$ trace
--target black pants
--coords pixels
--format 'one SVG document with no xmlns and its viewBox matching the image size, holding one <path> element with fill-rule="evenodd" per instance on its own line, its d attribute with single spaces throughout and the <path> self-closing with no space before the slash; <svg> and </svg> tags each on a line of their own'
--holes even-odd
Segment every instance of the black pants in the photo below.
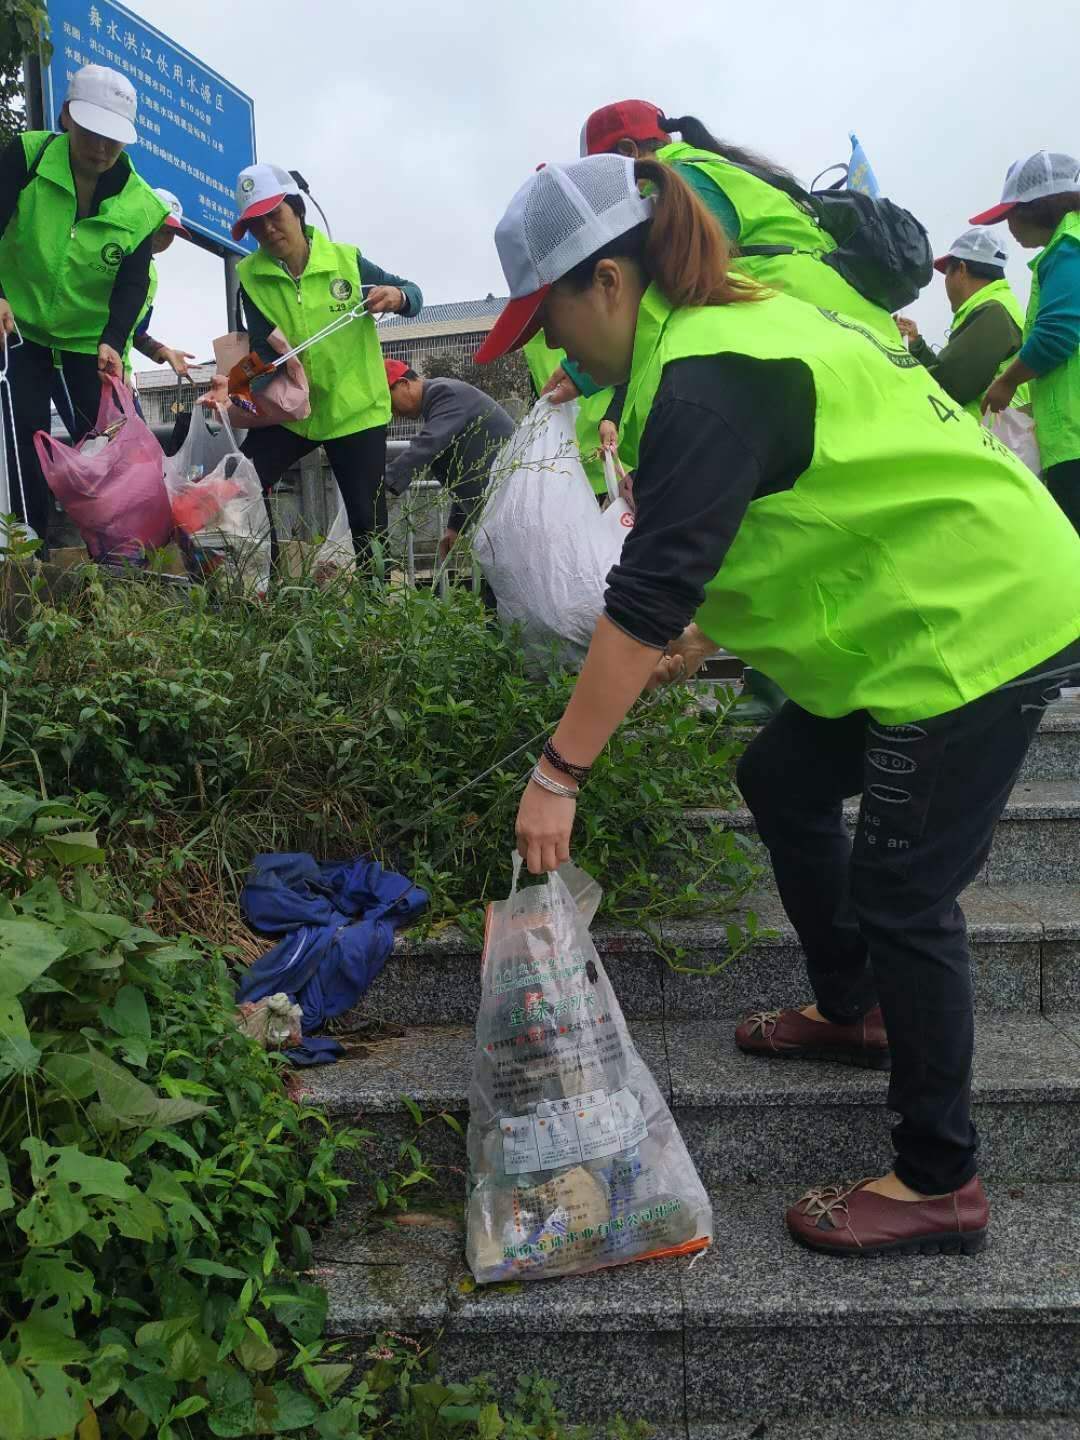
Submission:
<svg viewBox="0 0 1080 1440">
<path fill-rule="evenodd" d="M 18 515 L 34 528 L 40 538 L 45 541 L 50 509 L 49 492 L 32 442 L 35 431 L 50 431 L 50 399 L 54 399 L 61 418 L 73 442 L 80 440 L 95 425 L 102 393 L 96 355 L 60 352 L 63 375 L 74 410 L 73 415 L 50 349 L 25 340 L 22 344 L 9 350 L 9 373 L 15 417 L 15 436 L 8 435 L 8 463 L 12 505 Z M 20 499 L 13 444 L 17 446 L 26 501 L 25 514 Z M 10 430 L 5 414 L 5 430 Z"/>
<path fill-rule="evenodd" d="M 254 464 L 265 493 L 278 481 L 289 468 L 322 444 L 343 498 L 357 554 L 362 556 L 368 548 L 372 532 L 386 530 L 387 518 L 384 478 L 386 451 L 386 426 L 378 426 L 324 442 L 309 440 L 281 426 L 251 430 L 242 448 Z"/>
<path fill-rule="evenodd" d="M 1080 458 L 1062 462 L 1046 469 L 1043 478 L 1052 497 L 1068 517 L 1076 530 L 1080 534 Z"/>
<path fill-rule="evenodd" d="M 803 945 L 811 985 L 821 1014 L 836 1023 L 852 1022 L 880 1003 L 893 1055 L 888 1105 L 902 1117 L 893 1131 L 897 1176 L 916 1191 L 935 1195 L 957 1189 L 974 1175 L 977 1140 L 969 1109 L 973 1043 L 973 995 L 965 920 L 957 899 L 985 862 L 995 828 L 1046 705 L 1057 695 L 1060 671 L 1080 661 L 1080 645 L 1037 667 L 1036 675 L 941 716 L 914 724 L 887 726 L 860 712 L 838 719 L 817 718 L 789 701 L 746 750 L 738 767 L 738 782 L 771 858 L 781 899 Z M 853 846 L 842 818 L 842 799 L 863 794 Z"/>
</svg>

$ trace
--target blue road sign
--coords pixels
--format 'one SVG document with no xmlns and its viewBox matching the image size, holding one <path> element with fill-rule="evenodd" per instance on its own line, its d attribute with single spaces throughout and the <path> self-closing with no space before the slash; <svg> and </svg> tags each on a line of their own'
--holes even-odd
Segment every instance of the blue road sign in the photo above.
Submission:
<svg viewBox="0 0 1080 1440">
<path fill-rule="evenodd" d="M 138 93 L 137 144 L 129 151 L 136 170 L 151 186 L 165 188 L 178 195 L 187 227 L 229 251 L 247 254 L 251 241 L 234 242 L 229 231 L 235 215 L 235 185 L 238 172 L 255 161 L 254 101 L 183 48 L 115 0 L 47 0 L 54 56 L 43 75 L 46 124 L 56 128 L 70 76 L 85 63 L 97 63 L 123 72 Z"/>
</svg>

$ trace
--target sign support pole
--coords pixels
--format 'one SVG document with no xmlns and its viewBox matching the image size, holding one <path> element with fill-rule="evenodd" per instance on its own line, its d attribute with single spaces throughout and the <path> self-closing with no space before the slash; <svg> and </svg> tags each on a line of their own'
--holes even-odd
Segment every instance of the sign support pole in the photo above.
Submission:
<svg viewBox="0 0 1080 1440">
<path fill-rule="evenodd" d="M 238 274 L 238 265 L 241 257 L 233 253 L 227 253 L 224 257 L 225 284 L 227 313 L 227 327 L 229 331 L 242 328 L 242 320 L 239 301 L 240 285 Z"/>
</svg>

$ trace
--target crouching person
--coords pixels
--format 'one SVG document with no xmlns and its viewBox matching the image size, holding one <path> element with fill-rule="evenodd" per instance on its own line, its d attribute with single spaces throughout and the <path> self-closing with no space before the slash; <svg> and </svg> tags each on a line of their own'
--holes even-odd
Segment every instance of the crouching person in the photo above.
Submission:
<svg viewBox="0 0 1080 1440">
<path fill-rule="evenodd" d="M 385 363 L 393 413 L 396 418 L 421 420 L 421 429 L 404 452 L 387 466 L 386 487 L 389 493 L 401 496 L 424 470 L 443 487 L 451 499 L 450 517 L 439 547 L 439 560 L 444 560 L 482 498 L 496 453 L 515 429 L 514 421 L 499 404 L 473 385 L 450 378 L 422 379 L 403 361 L 388 359 Z"/>
</svg>

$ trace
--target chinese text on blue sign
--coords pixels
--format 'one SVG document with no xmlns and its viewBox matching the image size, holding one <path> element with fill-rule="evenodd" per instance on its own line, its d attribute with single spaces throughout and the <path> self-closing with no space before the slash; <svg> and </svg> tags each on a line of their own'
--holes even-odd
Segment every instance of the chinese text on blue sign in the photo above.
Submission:
<svg viewBox="0 0 1080 1440">
<path fill-rule="evenodd" d="M 48 0 L 53 56 L 44 78 L 46 125 L 56 127 L 70 76 L 84 64 L 95 63 L 119 70 L 129 78 L 138 93 L 137 144 L 130 153 L 137 170 L 150 185 L 170 189 L 180 198 L 186 225 L 225 248 L 245 254 L 250 243 L 234 244 L 229 233 L 235 214 L 234 196 L 237 173 L 256 159 L 253 100 L 162 33 L 113 0 Z"/>
</svg>

